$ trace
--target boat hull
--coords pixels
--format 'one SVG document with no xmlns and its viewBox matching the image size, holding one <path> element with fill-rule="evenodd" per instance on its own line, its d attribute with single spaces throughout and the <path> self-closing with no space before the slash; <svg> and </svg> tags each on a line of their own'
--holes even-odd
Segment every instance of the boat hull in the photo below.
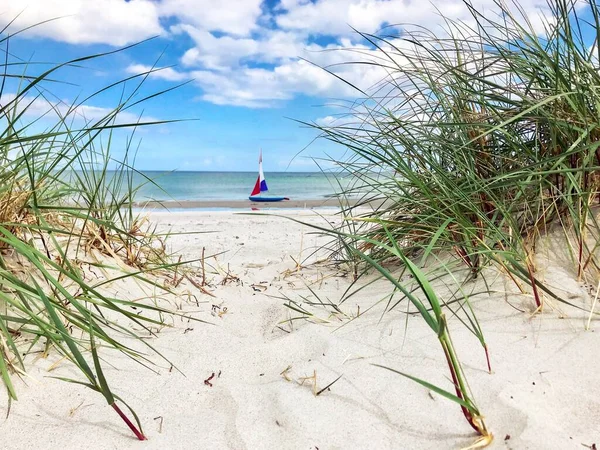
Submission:
<svg viewBox="0 0 600 450">
<path fill-rule="evenodd" d="M 250 195 L 249 200 L 253 202 L 278 202 L 286 200 L 290 199 L 286 197 L 267 197 L 255 196 L 251 196 Z"/>
</svg>

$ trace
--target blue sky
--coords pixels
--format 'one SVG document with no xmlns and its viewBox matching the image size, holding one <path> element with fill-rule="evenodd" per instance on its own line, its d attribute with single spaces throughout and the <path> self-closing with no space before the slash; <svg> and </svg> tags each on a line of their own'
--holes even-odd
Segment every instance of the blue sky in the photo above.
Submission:
<svg viewBox="0 0 600 450">
<path fill-rule="evenodd" d="M 66 83 L 46 83 L 42 86 L 52 102 L 70 104 L 115 81 L 156 68 L 164 68 L 149 75 L 135 99 L 187 82 L 184 86 L 151 100 L 123 114 L 120 120 L 126 122 L 143 113 L 144 120 L 195 119 L 190 121 L 143 128 L 135 135 L 141 140 L 136 164 L 139 169 L 182 170 L 256 170 L 258 149 L 263 148 L 265 171 L 295 171 L 316 170 L 310 157 L 341 156 L 344 150 L 322 140 L 312 142 L 318 133 L 291 119 L 327 124 L 347 111 L 338 106 L 342 100 L 353 100 L 358 94 L 321 68 L 325 66 L 366 90 L 386 76 L 380 69 L 343 63 L 360 59 L 372 59 L 377 56 L 351 28 L 372 34 L 389 24 L 410 23 L 435 28 L 441 21 L 439 12 L 457 19 L 469 18 L 461 0 L 427 2 L 411 0 L 233 0 L 217 2 L 213 0 L 0 0 L 0 23 L 17 18 L 7 31 L 11 33 L 48 19 L 57 19 L 10 38 L 9 49 L 12 60 L 57 63 L 83 56 L 112 50 L 155 37 L 123 52 L 84 63 L 80 67 L 62 69 L 55 77 Z M 87 100 L 82 110 L 89 119 L 101 115 L 118 104 L 123 91 L 122 86 Z M 525 0 L 519 3 L 528 12 L 545 6 L 545 1 Z M 34 116 L 52 108 L 39 100 L 31 111 Z M 480 0 L 472 2 L 484 10 L 493 8 L 493 0 Z M 38 64 L 26 68 L 29 74 L 38 73 L 50 65 Z M 17 88 L 13 82 L 6 87 L 4 95 L 14 93 Z M 122 140 L 112 146 L 116 157 L 122 150 Z M 124 91 L 131 92 L 136 82 L 128 82 Z M 401 31 L 397 28 L 387 29 L 387 33 Z"/>
</svg>

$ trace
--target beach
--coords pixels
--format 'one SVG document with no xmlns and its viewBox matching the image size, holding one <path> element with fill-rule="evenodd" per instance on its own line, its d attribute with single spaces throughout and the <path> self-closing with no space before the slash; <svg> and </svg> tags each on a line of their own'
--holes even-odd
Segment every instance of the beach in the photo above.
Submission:
<svg viewBox="0 0 600 450">
<path fill-rule="evenodd" d="M 560 1 L 415 3 L 397 0 L 339 0 L 215 3 L 207 9 L 183 0 L 122 0 L 53 2 L 0 0 L 3 5 L 0 161 L 0 380 L 7 399 L 0 408 L 0 450 L 52 449 L 385 450 L 482 449 L 597 450 L 600 445 L 600 67 L 600 10 L 596 2 Z"/>
<path fill-rule="evenodd" d="M 388 283 L 375 282 L 338 305 L 341 313 L 331 314 L 329 309 L 309 306 L 306 300 L 337 303 L 353 280 L 346 266 L 325 260 L 329 253 L 323 248 L 332 238 L 315 234 L 315 230 L 287 218 L 232 211 L 151 212 L 158 233 L 172 232 L 168 248 L 184 259 L 199 259 L 205 250 L 205 293 L 193 286 L 185 287 L 190 295 L 174 301 L 173 306 L 207 323 L 177 318 L 149 340 L 176 368 L 159 359 L 154 373 L 120 354 L 105 353 L 105 374 L 112 387 L 137 412 L 149 441 L 137 441 L 99 394 L 84 387 L 55 380 L 51 376 L 81 377 L 54 353 L 31 364 L 28 376 L 15 380 L 19 395 L 7 418 L 0 422 L 3 448 L 186 449 L 421 449 L 464 448 L 475 442 L 477 436 L 462 417 L 459 407 L 431 390 L 372 363 L 387 366 L 452 390 L 446 363 L 435 336 L 421 318 L 407 313 L 405 304 L 383 315 Z M 600 397 L 597 318 L 586 332 L 587 313 L 563 307 L 533 314 L 530 296 L 518 294 L 499 278 L 495 278 L 496 293 L 472 298 L 490 350 L 492 372 L 488 374 L 484 353 L 476 338 L 452 316 L 448 325 L 469 379 L 471 390 L 495 439 L 490 448 L 533 449 L 579 449 L 599 443 Z M 589 298 L 585 288 L 550 258 L 542 276 L 552 285 L 568 291 L 572 298 Z M 341 220 L 334 209 L 284 211 L 287 217 L 325 227 Z M 283 305 L 290 299 L 303 305 L 313 315 L 302 320 L 299 313 Z M 134 295 L 135 282 L 118 285 L 119 292 Z M 366 276 L 361 285 L 373 279 Z"/>
</svg>

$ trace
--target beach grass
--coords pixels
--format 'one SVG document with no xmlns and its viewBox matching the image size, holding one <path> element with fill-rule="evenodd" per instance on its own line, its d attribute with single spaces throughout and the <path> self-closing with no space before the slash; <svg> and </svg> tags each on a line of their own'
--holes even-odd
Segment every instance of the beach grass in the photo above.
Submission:
<svg viewBox="0 0 600 450">
<path fill-rule="evenodd" d="M 467 420 L 482 436 L 490 436 L 486 426 L 472 423 L 480 415 L 470 396 L 458 358 L 444 334 L 448 330 L 444 311 L 450 310 L 476 337 L 490 360 L 483 332 L 463 287 L 485 279 L 485 268 L 492 266 L 532 300 L 530 312 L 541 312 L 547 303 L 585 309 L 586 305 L 573 302 L 536 275 L 536 244 L 551 229 L 559 229 L 570 257 L 570 270 L 578 281 L 596 286 L 599 270 L 597 252 L 600 229 L 597 219 L 600 158 L 600 77 L 599 56 L 600 16 L 596 3 L 560 0 L 547 3 L 549 14 L 529 18 L 516 2 L 495 2 L 495 13 L 479 11 L 466 1 L 470 20 L 456 21 L 444 16 L 444 29 L 430 30 L 405 24 L 399 36 L 385 30 L 375 34 L 358 33 L 375 52 L 375 56 L 359 51 L 356 64 L 369 65 L 385 74 L 381 82 L 367 90 L 354 86 L 360 99 L 335 122 L 327 126 L 315 125 L 322 137 L 350 150 L 351 157 L 333 162 L 354 179 L 339 195 L 359 198 L 357 205 L 344 209 L 344 224 L 332 232 L 341 251 L 335 255 L 354 266 L 357 255 L 366 267 L 374 269 L 389 281 L 391 289 L 410 301 L 440 340 L 457 395 L 443 394 L 460 405 Z M 442 300 L 428 282 L 445 275 L 457 286 Z M 412 276 L 407 283 L 391 267 L 396 263 Z M 373 207 L 365 213 L 364 205 Z"/>
<path fill-rule="evenodd" d="M 156 329 L 165 326 L 165 317 L 180 314 L 161 304 L 158 298 L 173 292 L 175 287 L 164 281 L 176 270 L 183 271 L 184 261 L 172 259 L 166 250 L 164 239 L 131 207 L 137 187 L 132 182 L 135 170 L 130 160 L 134 154 L 135 130 L 152 123 L 143 120 L 123 121 L 122 113 L 162 92 L 142 96 L 140 89 L 148 73 L 121 80 L 71 104 L 66 104 L 52 96 L 51 89 L 65 68 L 74 68 L 125 49 L 80 58 L 28 75 L 34 65 L 13 57 L 9 49 L 10 38 L 4 34 L 0 39 L 3 55 L 0 94 L 0 366 L 0 375 L 8 393 L 9 403 L 19 397 L 14 378 L 26 376 L 28 361 L 40 355 L 44 358 L 53 352 L 79 370 L 80 378 L 57 374 L 58 379 L 85 386 L 100 393 L 140 441 L 145 439 L 141 424 L 132 408 L 111 387 L 102 362 L 107 353 L 116 351 L 149 368 L 155 363 L 151 353 L 166 361 L 145 338 L 156 334 Z M 120 103 L 100 117 L 85 118 L 85 106 L 108 88 L 123 91 Z M 125 294 L 115 294 L 110 286 L 132 280 L 145 294 L 140 298 L 130 298 Z M 118 149 L 125 157 L 117 161 L 113 159 L 113 144 L 127 129 L 131 131 L 124 148 Z M 8 93 L 9 85 L 17 90 Z"/>
</svg>

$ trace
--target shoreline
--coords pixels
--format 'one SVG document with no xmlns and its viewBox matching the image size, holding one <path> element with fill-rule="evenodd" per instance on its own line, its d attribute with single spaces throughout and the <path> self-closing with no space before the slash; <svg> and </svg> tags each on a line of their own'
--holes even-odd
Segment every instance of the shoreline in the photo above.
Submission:
<svg viewBox="0 0 600 450">
<path fill-rule="evenodd" d="M 191 209 L 200 210 L 220 208 L 231 210 L 251 208 L 262 209 L 302 209 L 325 208 L 334 208 L 354 206 L 360 202 L 360 199 L 341 199 L 332 197 L 332 198 L 297 200 L 291 199 L 291 200 L 269 203 L 271 202 L 253 202 L 249 200 L 188 200 L 178 201 L 174 200 L 162 201 L 155 201 L 135 202 L 133 206 L 139 208 L 162 208 L 170 210 L 175 209 Z"/>
</svg>

